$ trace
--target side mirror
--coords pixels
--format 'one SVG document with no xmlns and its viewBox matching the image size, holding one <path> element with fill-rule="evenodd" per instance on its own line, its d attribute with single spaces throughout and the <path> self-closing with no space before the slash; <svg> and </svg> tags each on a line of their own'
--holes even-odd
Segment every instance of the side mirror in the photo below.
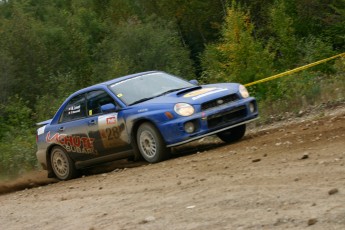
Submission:
<svg viewBox="0 0 345 230">
<path fill-rule="evenodd" d="M 112 103 L 107 103 L 109 104 L 105 104 L 101 106 L 101 111 L 104 113 L 108 113 L 117 111 L 116 110 L 116 106 Z"/>
<path fill-rule="evenodd" d="M 193 79 L 194 80 L 190 80 L 189 82 L 194 85 L 198 86 L 199 84 L 197 80 Z"/>
</svg>

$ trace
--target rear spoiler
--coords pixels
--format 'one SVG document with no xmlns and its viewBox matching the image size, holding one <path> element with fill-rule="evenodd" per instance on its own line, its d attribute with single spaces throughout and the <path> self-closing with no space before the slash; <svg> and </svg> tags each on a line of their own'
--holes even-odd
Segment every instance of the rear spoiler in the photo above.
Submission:
<svg viewBox="0 0 345 230">
<path fill-rule="evenodd" d="M 51 123 L 52 119 L 51 119 L 37 123 L 36 124 L 37 126 L 41 126 L 46 125 Z"/>
</svg>

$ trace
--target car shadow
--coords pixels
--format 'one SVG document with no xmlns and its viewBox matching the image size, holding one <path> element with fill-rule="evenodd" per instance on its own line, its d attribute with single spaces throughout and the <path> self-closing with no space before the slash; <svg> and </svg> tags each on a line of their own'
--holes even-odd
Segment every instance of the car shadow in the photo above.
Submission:
<svg viewBox="0 0 345 230">
<path fill-rule="evenodd" d="M 81 172 L 81 173 L 83 176 L 87 176 L 99 174 L 107 173 L 115 171 L 123 170 L 124 169 L 138 167 L 149 164 L 150 163 L 148 163 L 144 161 L 131 161 L 127 159 L 121 159 L 123 160 L 118 160 L 116 161 L 105 163 L 87 168 L 83 169 Z"/>
<path fill-rule="evenodd" d="M 195 141 L 181 146 L 172 148 L 172 153 L 170 159 L 174 159 L 186 156 L 195 154 L 199 152 L 202 152 L 214 149 L 225 145 L 227 144 L 214 137 L 207 137 L 200 140 Z M 132 161 L 128 159 L 122 159 L 124 160 L 119 160 L 95 166 L 82 170 L 82 175 L 87 176 L 106 173 L 123 170 L 123 169 L 139 167 L 144 165 L 148 165 L 149 163 L 143 160 L 139 161 Z"/>
<path fill-rule="evenodd" d="M 196 141 L 195 141 L 188 144 L 173 148 L 171 158 L 173 159 L 186 156 L 188 155 L 192 155 L 198 153 L 203 152 L 217 148 L 218 148 L 223 146 L 227 144 L 215 138 L 207 138 Z"/>
<path fill-rule="evenodd" d="M 21 177 L 9 182 L 0 182 L 0 195 L 13 192 L 37 187 L 44 186 L 50 184 L 60 182 L 56 179 L 48 178 L 47 177 L 46 171 L 35 171 L 22 176 Z M 172 148 L 172 153 L 170 159 L 174 159 L 214 149 L 227 145 L 227 144 L 221 141 L 215 137 L 205 137 L 205 138 L 177 147 Z M 107 173 L 120 171 L 125 169 L 138 167 L 151 164 L 145 161 L 132 161 L 128 159 L 123 159 L 115 161 L 106 163 L 100 165 L 94 166 L 81 170 L 80 177 L 89 176 Z"/>
</svg>

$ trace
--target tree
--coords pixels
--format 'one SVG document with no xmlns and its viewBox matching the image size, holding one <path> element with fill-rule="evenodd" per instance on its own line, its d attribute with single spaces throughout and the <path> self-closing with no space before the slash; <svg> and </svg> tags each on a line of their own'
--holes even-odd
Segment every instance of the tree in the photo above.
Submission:
<svg viewBox="0 0 345 230">
<path fill-rule="evenodd" d="M 167 0 L 148 0 L 150 1 L 135 0 L 136 9 L 136 13 L 139 17 L 141 19 L 151 15 L 156 15 L 167 22 L 174 23 L 178 32 L 179 37 L 190 50 L 192 60 L 198 76 L 201 73 L 200 62 L 199 58 L 204 49 L 207 42 L 212 42 L 217 40 L 222 23 L 225 16 L 224 8 L 226 4 L 226 0 L 220 0 L 214 1 L 206 0 L 191 0 L 187 1 L 177 0 L 173 1 Z"/>
<path fill-rule="evenodd" d="M 45 66 L 46 54 L 46 50 L 36 32 L 41 25 L 23 11 L 22 5 L 14 4 L 12 11 L 11 17 L 2 21 L 0 29 L 0 34 L 1 38 L 0 45 L 3 55 L 1 55 L 5 62 L 9 62 L 9 66 L 3 66 L 3 71 L 0 75 L 0 79 L 4 81 L 8 80 L 7 88 L 7 92 L 11 92 L 12 95 L 19 94 L 33 103 L 35 100 L 35 93 L 41 90 L 41 86 L 35 82 L 44 82 L 39 73 L 41 67 Z"/>
<path fill-rule="evenodd" d="M 124 23 L 112 28 L 112 33 L 100 45 L 96 58 L 98 64 L 94 71 L 94 79 L 101 80 L 109 79 L 126 74 L 151 70 L 162 70 L 189 78 L 193 77 L 194 73 L 188 50 L 184 47 L 179 38 L 178 34 L 171 25 L 165 24 L 157 18 L 150 18 L 143 22 L 134 17 Z"/>
<path fill-rule="evenodd" d="M 204 76 L 205 81 L 209 82 L 220 81 L 233 81 L 243 83 L 247 83 L 268 76 L 271 70 L 272 72 L 272 58 L 268 50 L 264 49 L 261 42 L 254 38 L 253 33 L 254 26 L 250 20 L 250 14 L 244 12 L 240 6 L 233 1 L 232 6 L 227 11 L 227 16 L 222 31 L 222 36 L 219 43 L 208 45 L 203 56 Z"/>
<path fill-rule="evenodd" d="M 300 57 L 297 46 L 298 43 L 293 26 L 293 21 L 291 17 L 286 13 L 286 7 L 284 1 L 279 0 L 274 3 L 270 10 L 269 17 L 269 26 L 270 36 L 268 44 L 269 49 L 275 53 L 275 67 L 279 70 L 283 70 L 290 69 L 296 66 Z"/>
</svg>

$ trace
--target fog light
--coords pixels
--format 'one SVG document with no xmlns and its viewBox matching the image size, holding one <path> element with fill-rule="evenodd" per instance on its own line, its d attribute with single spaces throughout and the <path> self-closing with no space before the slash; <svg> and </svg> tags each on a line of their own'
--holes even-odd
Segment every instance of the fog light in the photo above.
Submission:
<svg viewBox="0 0 345 230">
<path fill-rule="evenodd" d="M 251 113 L 255 112 L 255 106 L 252 102 L 251 104 L 250 102 L 249 107 Z"/>
<path fill-rule="evenodd" d="M 195 130 L 195 126 L 193 122 L 187 122 L 184 124 L 184 128 L 187 133 L 193 133 Z"/>
</svg>

